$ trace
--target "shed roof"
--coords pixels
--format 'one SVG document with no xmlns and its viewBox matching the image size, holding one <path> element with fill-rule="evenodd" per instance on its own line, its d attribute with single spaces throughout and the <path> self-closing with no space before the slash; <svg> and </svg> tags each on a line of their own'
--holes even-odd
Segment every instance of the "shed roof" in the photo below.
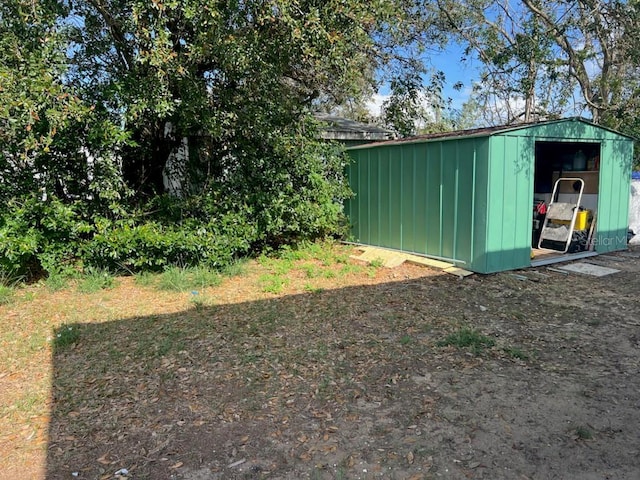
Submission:
<svg viewBox="0 0 640 480">
<path fill-rule="evenodd" d="M 570 118 L 533 122 L 499 126 L 486 127 L 454 131 L 432 133 L 399 139 L 394 139 L 376 143 L 375 146 L 384 146 L 398 144 L 417 143 L 441 140 L 449 140 L 476 137 L 486 137 L 518 130 L 545 125 L 573 122 L 578 122 L 599 128 L 633 140 L 635 138 L 606 127 L 601 126 L 580 117 L 570 117 Z M 373 145 L 366 145 L 353 146 L 352 149 L 361 148 L 366 148 Z"/>
<path fill-rule="evenodd" d="M 395 136 L 392 131 L 377 125 L 369 124 L 364 123 L 331 114 L 318 113 L 314 116 L 323 124 L 321 128 L 321 138 L 329 140 L 349 140 L 382 141 L 391 139 Z"/>
</svg>

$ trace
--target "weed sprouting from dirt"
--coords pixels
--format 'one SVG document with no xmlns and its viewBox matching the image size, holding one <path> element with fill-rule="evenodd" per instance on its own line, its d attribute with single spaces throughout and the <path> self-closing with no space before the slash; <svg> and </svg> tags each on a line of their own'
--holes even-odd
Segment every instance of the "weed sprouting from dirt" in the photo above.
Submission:
<svg viewBox="0 0 640 480">
<path fill-rule="evenodd" d="M 312 263 L 306 263 L 308 264 L 304 264 L 299 268 L 305 273 L 306 277 L 310 279 L 319 277 L 321 275 L 321 271 L 319 267 L 316 265 Z"/>
<path fill-rule="evenodd" d="M 265 274 L 260 276 L 259 281 L 263 291 L 266 293 L 278 294 L 282 292 L 287 285 L 289 284 L 289 280 L 285 277 L 281 275 L 277 274 Z"/>
<path fill-rule="evenodd" d="M 466 327 L 464 327 L 459 330 L 446 336 L 443 340 L 437 342 L 437 345 L 441 347 L 446 346 L 451 346 L 468 349 L 473 353 L 477 355 L 481 354 L 485 348 L 490 348 L 495 345 L 495 341 L 476 330 Z"/>
<path fill-rule="evenodd" d="M 381 268 L 383 265 L 384 267 L 384 260 L 380 258 L 375 258 L 369 262 L 369 265 L 374 268 Z"/>
<path fill-rule="evenodd" d="M 247 265 L 249 260 L 246 258 L 239 258 L 234 261 L 226 266 L 222 269 L 221 274 L 226 277 L 236 277 L 244 275 L 247 273 Z"/>
<path fill-rule="evenodd" d="M 317 287 L 309 283 L 306 283 L 304 286 L 304 290 L 310 293 L 319 293 L 323 291 L 324 289 L 320 287 Z"/>
<path fill-rule="evenodd" d="M 505 353 L 511 357 L 516 359 L 525 361 L 529 359 L 529 357 L 521 348 L 515 347 L 506 347 L 502 349 Z"/>
<path fill-rule="evenodd" d="M 201 289 L 219 285 L 221 281 L 220 275 L 215 270 L 205 267 L 194 267 L 188 268 L 170 267 L 161 274 L 159 279 L 158 286 L 162 290 L 183 292 L 185 291 Z"/>
<path fill-rule="evenodd" d="M 8 304 L 12 301 L 18 281 L 10 276 L 0 272 L 0 305 Z"/>
<path fill-rule="evenodd" d="M 191 293 L 190 302 L 193 308 L 197 311 L 201 311 L 207 307 L 208 305 L 206 298 L 201 295 L 196 291 L 192 291 Z"/>
<path fill-rule="evenodd" d="M 54 351 L 59 352 L 63 350 L 68 348 L 74 344 L 77 343 L 80 338 L 80 327 L 75 324 L 68 324 L 70 325 L 63 324 L 59 328 L 55 330 L 53 340 Z"/>
<path fill-rule="evenodd" d="M 48 276 L 45 281 L 45 285 L 50 292 L 55 292 L 63 290 L 69 287 L 70 277 L 61 273 L 53 273 Z"/>
<path fill-rule="evenodd" d="M 105 289 L 110 289 L 116 287 L 116 282 L 114 277 L 108 270 L 89 268 L 78 285 L 78 290 L 82 293 L 93 293 Z"/>
<path fill-rule="evenodd" d="M 149 272 L 143 272 L 135 274 L 134 278 L 136 285 L 144 287 L 149 287 L 154 286 L 158 279 L 158 277 L 156 274 Z"/>
<path fill-rule="evenodd" d="M 3 304 L 8 304 L 11 300 L 13 296 L 14 291 L 13 288 L 0 284 L 0 305 Z"/>
<path fill-rule="evenodd" d="M 576 437 L 581 440 L 589 440 L 593 439 L 593 434 L 592 430 L 585 426 L 580 426 L 576 427 L 575 432 Z"/>
</svg>

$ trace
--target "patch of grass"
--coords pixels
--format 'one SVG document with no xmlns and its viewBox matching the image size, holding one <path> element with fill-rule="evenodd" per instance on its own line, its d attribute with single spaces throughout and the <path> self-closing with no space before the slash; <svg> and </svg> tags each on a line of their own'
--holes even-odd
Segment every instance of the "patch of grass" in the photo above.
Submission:
<svg viewBox="0 0 640 480">
<path fill-rule="evenodd" d="M 347 253 L 338 253 L 335 257 L 335 263 L 341 264 L 345 265 L 349 263 L 350 259 L 349 254 Z"/>
<path fill-rule="evenodd" d="M 20 397 L 9 409 L 23 416 L 27 415 L 31 415 L 38 411 L 41 405 L 45 400 L 44 395 L 40 392 L 28 392 Z"/>
<path fill-rule="evenodd" d="M 303 264 L 300 268 L 305 274 L 307 278 L 315 278 L 319 277 L 322 273 L 322 271 L 317 265 L 310 263 L 306 264 Z"/>
<path fill-rule="evenodd" d="M 265 255 L 261 255 L 258 259 L 258 263 L 265 268 L 269 270 L 273 273 L 277 275 L 285 275 L 294 269 L 294 260 L 287 258 L 277 258 L 269 257 Z"/>
<path fill-rule="evenodd" d="M 374 268 L 380 268 L 384 266 L 384 260 L 380 258 L 375 258 L 369 262 L 369 265 Z"/>
<path fill-rule="evenodd" d="M 263 292 L 277 294 L 281 293 L 285 287 L 289 284 L 289 280 L 279 274 L 264 274 L 259 277 L 259 282 L 263 291 Z"/>
<path fill-rule="evenodd" d="M 18 285 L 19 279 L 17 279 L 1 272 L 0 273 L 0 305 L 9 304 L 13 299 L 16 287 Z"/>
<path fill-rule="evenodd" d="M 45 331 L 38 330 L 40 331 L 34 331 L 29 337 L 23 344 L 24 348 L 24 355 L 31 355 L 37 352 L 42 351 L 47 347 L 48 341 Z"/>
<path fill-rule="evenodd" d="M 313 286 L 313 285 L 308 283 L 304 285 L 304 290 L 311 293 L 319 293 L 323 291 L 324 291 L 324 289 L 320 287 Z"/>
<path fill-rule="evenodd" d="M 134 275 L 134 281 L 136 285 L 144 287 L 150 287 L 156 284 L 158 279 L 158 275 L 150 272 L 141 272 Z"/>
<path fill-rule="evenodd" d="M 337 274 L 336 273 L 333 269 L 327 269 L 322 272 L 322 276 L 327 279 L 331 279 L 336 278 Z"/>
<path fill-rule="evenodd" d="M 205 267 L 200 266 L 187 268 L 171 267 L 167 269 L 159 276 L 158 287 L 163 290 L 182 292 L 192 290 L 196 290 L 218 285 L 222 282 L 219 273 L 212 269 Z"/>
<path fill-rule="evenodd" d="M 342 277 L 347 276 L 351 274 L 359 274 L 363 272 L 364 268 L 363 266 L 354 264 L 347 263 L 341 267 L 338 273 L 338 275 Z"/>
<path fill-rule="evenodd" d="M 0 305 L 2 305 L 10 303 L 13 298 L 14 293 L 14 289 L 11 287 L 4 285 L 0 284 Z"/>
<path fill-rule="evenodd" d="M 330 241 L 320 241 L 305 245 L 304 249 L 307 253 L 308 257 L 321 262 L 325 266 L 329 266 L 336 263 L 336 256 L 334 250 L 334 243 Z"/>
<path fill-rule="evenodd" d="M 195 267 L 192 269 L 190 269 L 190 277 L 193 283 L 196 288 L 204 288 L 216 286 L 220 285 L 221 281 L 220 274 L 216 271 L 206 267 Z"/>
<path fill-rule="evenodd" d="M 474 354 L 479 355 L 485 348 L 489 348 L 495 346 L 495 341 L 476 330 L 465 327 L 457 331 L 448 335 L 442 340 L 437 343 L 438 346 L 454 346 L 458 348 L 466 348 L 471 350 Z"/>
<path fill-rule="evenodd" d="M 400 344 L 403 345 L 407 345 L 411 343 L 412 342 L 412 338 L 410 335 L 404 334 L 400 339 Z"/>
<path fill-rule="evenodd" d="M 76 324 L 63 324 L 54 331 L 53 342 L 54 351 L 57 352 L 62 351 L 70 347 L 79 341 L 80 337 L 80 327 Z"/>
<path fill-rule="evenodd" d="M 184 291 L 189 290 L 192 286 L 189 281 L 186 269 L 177 267 L 169 267 L 160 275 L 158 285 L 161 290 L 174 291 Z"/>
<path fill-rule="evenodd" d="M 286 245 L 282 247 L 278 253 L 278 257 L 283 260 L 294 261 L 305 260 L 310 257 L 307 244 L 302 244 L 296 247 L 293 247 Z"/>
<path fill-rule="evenodd" d="M 589 440 L 593 439 L 593 432 L 588 427 L 584 426 L 578 426 L 575 431 L 575 433 L 578 439 L 583 440 Z"/>
<path fill-rule="evenodd" d="M 240 359 L 240 363 L 244 365 L 254 364 L 258 362 L 261 358 L 259 354 L 249 352 L 242 355 L 241 355 Z"/>
<path fill-rule="evenodd" d="M 517 347 L 507 347 L 503 348 L 503 350 L 506 354 L 513 358 L 525 361 L 529 359 L 529 356 L 521 349 Z"/>
<path fill-rule="evenodd" d="M 190 302 L 192 306 L 196 311 L 200 311 L 207 307 L 208 305 L 206 298 L 205 298 L 196 291 L 193 291 L 190 300 Z"/>
<path fill-rule="evenodd" d="M 70 278 L 62 274 L 55 273 L 48 276 L 45 281 L 45 285 L 47 289 L 51 292 L 55 292 L 67 289 L 70 283 Z"/>
<path fill-rule="evenodd" d="M 82 293 L 93 293 L 105 289 L 110 289 L 116 287 L 116 281 L 112 274 L 106 270 L 89 268 L 78 284 L 78 290 Z"/>
<path fill-rule="evenodd" d="M 233 277 L 245 275 L 247 271 L 248 258 L 239 258 L 224 267 L 221 272 L 222 275 L 228 277 Z"/>
</svg>

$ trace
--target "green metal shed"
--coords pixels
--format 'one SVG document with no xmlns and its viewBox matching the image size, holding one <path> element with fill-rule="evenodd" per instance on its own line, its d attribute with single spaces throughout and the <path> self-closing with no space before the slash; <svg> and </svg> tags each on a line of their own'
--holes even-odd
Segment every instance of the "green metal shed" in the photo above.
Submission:
<svg viewBox="0 0 640 480">
<path fill-rule="evenodd" d="M 589 211 L 591 222 L 589 251 L 580 252 L 582 256 L 625 249 L 627 240 L 630 181 L 634 139 L 579 118 L 429 135 L 352 147 L 348 151 L 353 160 L 346 173 L 355 196 L 344 206 L 352 225 L 352 232 L 355 242 L 449 260 L 464 268 L 480 273 L 488 273 L 531 266 L 550 252 L 537 250 L 534 239 L 534 204 L 551 200 L 552 188 L 558 177 L 582 178 L 586 184 L 580 207 Z M 548 256 L 558 262 L 569 258 L 559 254 Z M 575 192 L 561 192 L 557 196 L 571 197 Z"/>
</svg>

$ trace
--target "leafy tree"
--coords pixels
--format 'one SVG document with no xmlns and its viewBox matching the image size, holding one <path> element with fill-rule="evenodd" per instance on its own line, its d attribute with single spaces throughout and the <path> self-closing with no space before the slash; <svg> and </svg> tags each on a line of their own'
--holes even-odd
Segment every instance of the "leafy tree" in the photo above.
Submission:
<svg viewBox="0 0 640 480">
<path fill-rule="evenodd" d="M 102 156 L 123 138 L 117 128 L 96 117 L 93 111 L 64 80 L 68 72 L 65 52 L 67 45 L 65 33 L 58 23 L 58 19 L 67 13 L 64 6 L 55 0 L 34 2 L 23 0 L 8 0 L 0 5 L 0 201 L 5 207 L 11 198 L 37 195 L 43 200 L 52 195 L 68 200 L 80 198 L 97 200 L 102 195 L 107 198 L 117 183 L 117 169 L 111 155 Z M 87 155 L 91 146 L 92 156 Z"/>
<path fill-rule="evenodd" d="M 466 56 L 479 58 L 483 66 L 480 81 L 473 85 L 474 98 L 482 107 L 486 122 L 490 124 L 507 124 L 520 121 L 526 122 L 555 115 L 566 106 L 567 84 L 558 74 L 556 65 L 548 61 L 552 56 L 551 43 L 539 21 L 516 3 L 473 0 L 458 2 L 439 0 L 439 5 L 444 23 L 455 39 L 466 45 Z"/>
<path fill-rule="evenodd" d="M 4 204 L 0 221 L 0 237 L 7 240 L 0 248 L 14 271 L 34 271 L 68 257 L 73 249 L 90 265 L 129 268 L 160 268 L 170 262 L 216 261 L 256 248 L 339 231 L 342 199 L 349 194 L 343 178 L 345 157 L 337 146 L 320 143 L 310 113 L 323 105 L 357 102 L 376 86 L 377 72 L 408 71 L 410 49 L 397 54 L 396 45 L 417 45 L 425 38 L 419 0 L 272 0 L 231 0 L 226 2 L 207 0 L 9 0 L 1 5 L 0 95 L 6 126 L 0 139 L 2 158 L 2 199 L 17 198 Z M 40 212 L 64 218 L 63 227 L 49 228 L 39 220 Z M 173 197 L 164 196 L 167 176 L 173 177 Z M 159 252 L 171 250 L 171 260 L 158 258 Z M 57 249 L 57 242 L 65 237 L 68 249 Z"/>
<path fill-rule="evenodd" d="M 608 0 L 549 1 L 545 0 L 522 0 L 518 2 L 471 0 L 457 2 L 438 0 L 445 29 L 450 29 L 455 38 L 467 43 L 469 55 L 473 51 L 483 63 L 485 70 L 482 84 L 478 86 L 478 97 L 486 103 L 492 99 L 499 108 L 486 110 L 499 116 L 489 119 L 490 123 L 502 123 L 563 115 L 569 112 L 585 112 L 597 123 L 632 133 L 638 131 L 633 119 L 638 117 L 639 68 L 637 46 L 640 35 L 638 27 L 640 3 L 636 1 Z M 575 91 L 579 95 L 573 100 Z"/>
<path fill-rule="evenodd" d="M 424 133 L 431 133 L 452 130 L 454 126 L 446 111 L 450 102 L 444 98 L 442 92 L 445 81 L 445 76 L 443 72 L 436 72 L 431 75 L 429 83 L 425 84 L 421 70 L 417 68 L 390 81 L 391 94 L 382 106 L 382 115 L 383 123 L 403 137 Z"/>
<path fill-rule="evenodd" d="M 274 137 L 300 120 L 314 103 L 322 100 L 340 103 L 368 89 L 372 80 L 371 73 L 381 60 L 373 36 L 394 12 L 394 2 L 383 0 L 374 2 L 333 0 L 329 1 L 293 1 L 289 0 L 212 2 L 207 0 L 140 1 L 136 0 L 83 0 L 75 3 L 68 20 L 75 34 L 70 81 L 106 115 L 119 119 L 135 143 L 122 155 L 125 180 L 137 192 L 149 196 L 163 192 L 163 172 L 170 154 L 184 137 L 207 136 L 210 147 L 206 165 L 196 165 L 198 171 L 219 174 L 237 168 L 247 172 L 255 167 L 245 162 L 256 160 Z"/>
<path fill-rule="evenodd" d="M 634 1 L 612 0 L 603 1 L 585 0 L 558 3 L 538 0 L 523 0 L 523 5 L 544 27 L 553 44 L 556 62 L 564 68 L 565 75 L 578 85 L 584 107 L 590 114 L 594 122 L 623 130 L 629 128 L 628 118 L 637 116 L 640 105 L 637 99 L 640 91 L 640 80 L 637 74 L 640 67 L 637 48 L 640 32 L 638 28 L 640 17 L 640 2 Z"/>
</svg>

